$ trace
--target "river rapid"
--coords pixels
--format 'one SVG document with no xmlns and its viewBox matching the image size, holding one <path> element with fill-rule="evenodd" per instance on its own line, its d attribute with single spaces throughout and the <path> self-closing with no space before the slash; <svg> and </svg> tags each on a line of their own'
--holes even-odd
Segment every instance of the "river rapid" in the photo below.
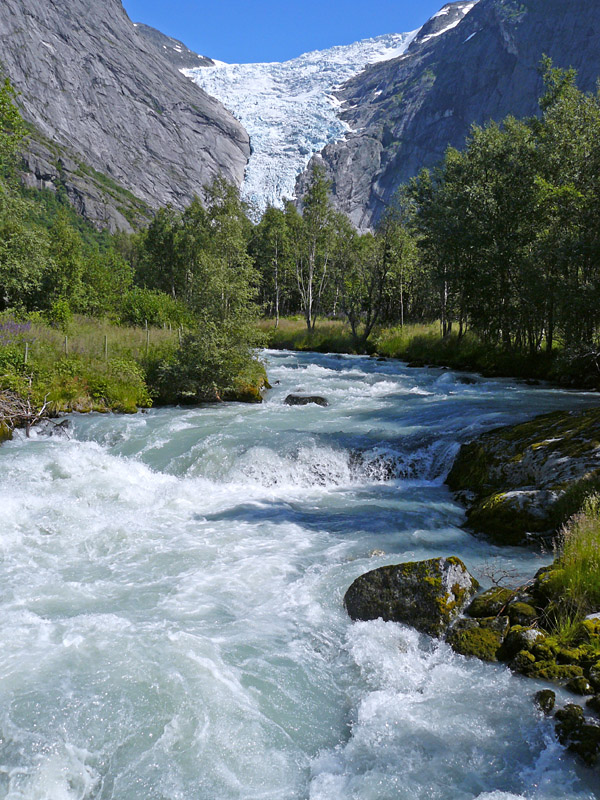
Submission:
<svg viewBox="0 0 600 800">
<path fill-rule="evenodd" d="M 261 406 L 231 404 L 191 409 L 160 409 L 133 416 L 73 415 L 70 438 L 38 432 L 29 440 L 20 435 L 0 448 L 0 580 L 2 657 L 0 661 L 0 797 L 12 800 L 486 800 L 585 800 L 600 797 L 594 778 L 555 742 L 552 723 L 535 710 L 531 697 L 541 685 L 494 665 L 454 655 L 448 646 L 394 622 L 351 623 L 343 610 L 343 593 L 358 574 L 385 564 L 455 554 L 487 585 L 490 569 L 528 577 L 552 558 L 525 550 L 496 548 L 460 529 L 465 514 L 442 483 L 460 444 L 484 430 L 553 410 L 597 405 L 597 396 L 495 379 L 463 384 L 464 376 L 438 369 L 409 369 L 400 363 L 358 357 L 266 352 L 272 388 Z M 289 392 L 321 394 L 331 406 L 287 407 L 283 401 Z"/>
</svg>

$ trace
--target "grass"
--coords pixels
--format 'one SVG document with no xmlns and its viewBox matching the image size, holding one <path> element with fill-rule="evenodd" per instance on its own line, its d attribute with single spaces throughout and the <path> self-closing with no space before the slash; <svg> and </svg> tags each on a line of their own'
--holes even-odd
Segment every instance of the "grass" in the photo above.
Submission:
<svg viewBox="0 0 600 800">
<path fill-rule="evenodd" d="M 375 338 L 374 345 L 378 354 L 396 358 L 417 364 L 432 364 L 449 367 L 454 369 L 475 371 L 489 377 L 517 377 L 537 379 L 550 378 L 554 361 L 542 353 L 531 356 L 512 351 L 507 351 L 484 342 L 469 330 L 460 338 L 456 332 L 443 338 L 438 323 L 431 323 L 384 329 L 379 332 Z"/>
<path fill-rule="evenodd" d="M 141 328 L 116 326 L 104 321 L 77 316 L 63 331 L 44 322 L 39 314 L 19 324 L 6 315 L 0 318 L 0 390 L 11 390 L 30 398 L 34 404 L 41 405 L 46 399 L 52 412 L 79 411 L 112 411 L 132 412 L 152 404 L 151 392 L 145 380 L 149 365 L 161 359 L 174 350 L 178 343 L 178 332 L 153 327 L 147 331 Z"/>
<path fill-rule="evenodd" d="M 308 333 L 304 318 L 298 317 L 281 318 L 277 329 L 273 320 L 268 319 L 259 321 L 259 329 L 267 335 L 269 347 L 276 349 L 287 349 L 301 351 L 347 353 L 357 353 L 356 345 L 348 325 L 340 320 L 325 320 L 318 321 L 314 332 Z"/>
<path fill-rule="evenodd" d="M 562 598 L 576 613 L 578 617 L 600 610 L 600 494 L 592 494 L 586 499 L 580 512 L 571 518 L 561 531 L 558 543 L 558 557 L 555 564 L 556 568 L 552 581 L 552 591 Z"/>
</svg>

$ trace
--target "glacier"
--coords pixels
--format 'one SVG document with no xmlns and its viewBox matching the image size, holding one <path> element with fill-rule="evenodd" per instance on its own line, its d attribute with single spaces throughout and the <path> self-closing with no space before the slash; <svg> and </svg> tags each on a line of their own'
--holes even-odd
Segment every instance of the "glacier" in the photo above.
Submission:
<svg viewBox="0 0 600 800">
<path fill-rule="evenodd" d="M 417 34 L 417 30 L 407 33 L 389 34 L 305 54 L 285 62 L 234 64 L 215 62 L 214 66 L 181 69 L 182 73 L 226 106 L 244 126 L 250 135 L 252 152 L 246 170 L 242 196 L 252 207 L 256 216 L 260 215 L 269 204 L 281 208 L 285 200 L 294 198 L 296 179 L 314 154 L 321 151 L 327 144 L 344 137 L 350 126 L 338 117 L 341 104 L 334 94 L 337 87 L 363 70 L 368 64 L 395 58 L 403 54 Z"/>
</svg>

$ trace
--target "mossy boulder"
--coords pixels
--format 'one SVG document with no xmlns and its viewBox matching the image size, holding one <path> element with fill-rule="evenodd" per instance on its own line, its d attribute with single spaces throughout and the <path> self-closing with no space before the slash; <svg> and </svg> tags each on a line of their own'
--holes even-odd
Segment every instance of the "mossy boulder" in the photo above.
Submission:
<svg viewBox="0 0 600 800">
<path fill-rule="evenodd" d="M 509 618 L 501 616 L 475 619 L 469 618 L 460 618 L 449 631 L 446 638 L 453 650 L 458 653 L 467 656 L 474 656 L 486 661 L 498 661 L 498 655 L 505 637 L 509 629 Z"/>
<path fill-rule="evenodd" d="M 528 670 L 535 664 L 535 656 L 527 650 L 523 650 L 518 652 L 510 663 L 510 667 L 515 671 L 524 674 L 528 674 Z"/>
<path fill-rule="evenodd" d="M 529 489 L 494 492 L 474 504 L 467 512 L 468 525 L 477 531 L 485 534 L 496 544 L 519 546 L 527 543 L 526 533 L 544 533 L 551 527 L 546 516 L 547 508 L 552 499 L 550 493 Z"/>
<path fill-rule="evenodd" d="M 548 689 L 544 689 L 536 693 L 534 700 L 539 709 L 546 714 L 550 714 L 553 710 L 556 702 L 556 695 L 554 691 Z"/>
<path fill-rule="evenodd" d="M 468 524 L 476 530 L 485 533 L 501 544 L 519 544 L 527 541 L 526 534 L 553 531 L 578 509 L 583 488 L 600 485 L 600 471 L 598 467 L 598 454 L 600 450 L 600 407 L 582 412 L 556 412 L 538 417 L 531 422 L 492 431 L 463 446 L 447 478 L 447 483 L 454 492 L 471 491 L 474 495 L 468 513 Z"/>
<path fill-rule="evenodd" d="M 564 684 L 573 679 L 578 678 L 583 676 L 583 669 L 575 665 L 560 665 L 553 661 L 536 661 L 523 671 L 526 676 L 553 683 Z"/>
<path fill-rule="evenodd" d="M 591 666 L 589 670 L 588 675 L 590 682 L 597 692 L 600 692 L 600 659 L 596 663 Z"/>
<path fill-rule="evenodd" d="M 478 583 L 470 574 L 461 560 L 453 557 L 385 566 L 369 572 L 356 579 L 345 594 L 344 602 L 349 615 L 354 620 L 368 620 L 381 618 L 387 621 L 401 622 L 412 626 L 422 632 L 435 636 L 441 636 L 466 607 L 478 588 Z"/>
<path fill-rule="evenodd" d="M 584 676 L 571 679 L 566 685 L 566 687 L 570 692 L 584 696 L 589 695 L 593 695 L 593 689 L 588 680 Z"/>
<path fill-rule="evenodd" d="M 589 767 L 597 764 L 600 753 L 600 726 L 591 723 L 586 718 L 583 710 L 579 705 L 570 704 L 555 713 L 556 731 L 560 742 L 572 752 L 576 753 Z"/>
<path fill-rule="evenodd" d="M 473 618 L 482 618 L 495 616 L 503 612 L 510 602 L 514 599 L 515 595 L 514 591 L 501 587 L 493 587 L 476 596 L 468 607 L 466 613 Z"/>
<path fill-rule="evenodd" d="M 530 626 L 535 623 L 539 615 L 537 610 L 532 606 L 526 603 L 517 601 L 518 602 L 511 603 L 508 608 L 508 615 L 512 625 Z"/>
<path fill-rule="evenodd" d="M 0 444 L 5 441 L 11 440 L 12 436 L 12 429 L 4 422 L 0 421 Z"/>
<path fill-rule="evenodd" d="M 600 694 L 597 694 L 590 698 L 586 702 L 586 707 L 590 708 L 590 709 L 600 715 Z"/>
<path fill-rule="evenodd" d="M 526 627 L 519 625 L 511 627 L 504 641 L 501 656 L 501 660 L 509 660 L 522 651 L 530 652 L 537 646 L 541 645 L 545 641 L 546 637 L 545 633 L 536 628 Z"/>
</svg>

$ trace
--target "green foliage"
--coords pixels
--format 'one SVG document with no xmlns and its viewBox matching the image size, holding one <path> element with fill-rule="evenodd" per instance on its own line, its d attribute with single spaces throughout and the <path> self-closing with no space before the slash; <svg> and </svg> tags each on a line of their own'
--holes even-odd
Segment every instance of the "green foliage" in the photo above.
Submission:
<svg viewBox="0 0 600 800">
<path fill-rule="evenodd" d="M 119 318 L 122 323 L 141 326 L 168 326 L 177 327 L 191 323 L 192 316 L 185 304 L 160 291 L 133 287 L 123 294 L 121 301 Z"/>
<path fill-rule="evenodd" d="M 432 172 L 424 171 L 410 185 L 409 195 L 414 207 L 413 221 L 423 261 L 429 273 L 431 286 L 437 294 L 444 335 L 450 332 L 455 321 L 461 334 L 468 325 L 486 342 L 512 352 L 539 353 L 544 346 L 550 354 L 556 346 L 595 348 L 597 331 L 600 324 L 600 277 L 597 267 L 600 244 L 597 234 L 600 218 L 597 140 L 600 136 L 600 96 L 583 94 L 575 87 L 575 72 L 554 69 L 547 58 L 543 64 L 547 91 L 540 102 L 543 118 L 521 121 L 508 117 L 502 125 L 474 126 L 464 152 L 449 149 L 441 166 Z"/>
<path fill-rule="evenodd" d="M 58 328 L 64 333 L 68 333 L 73 319 L 73 313 L 67 299 L 61 298 L 53 303 L 47 311 L 45 315 L 50 324 Z"/>
<path fill-rule="evenodd" d="M 49 243 L 43 231 L 26 225 L 24 204 L 21 200 L 10 195 L 0 186 L 0 311 L 12 307 L 31 307 L 40 288 L 44 272 L 52 264 L 49 253 Z"/>
<path fill-rule="evenodd" d="M 552 574 L 551 593 L 561 598 L 562 604 L 568 608 L 572 616 L 580 617 L 600 609 L 600 495 L 592 494 L 586 500 L 580 513 L 574 516 L 562 530 L 558 543 L 559 552 L 556 567 Z"/>
<path fill-rule="evenodd" d="M 193 331 L 186 334 L 181 345 L 173 357 L 164 361 L 158 366 L 156 383 L 160 402 L 179 403 L 194 403 L 224 399 L 228 396 L 235 397 L 238 382 L 246 376 L 253 376 L 255 362 L 254 347 L 262 342 L 254 327 L 249 328 L 235 321 L 221 324 L 207 318 Z"/>
<path fill-rule="evenodd" d="M 25 135 L 25 127 L 16 104 L 17 93 L 6 77 L 0 85 L 0 176 L 5 179 L 13 174 L 15 157 Z"/>
</svg>

